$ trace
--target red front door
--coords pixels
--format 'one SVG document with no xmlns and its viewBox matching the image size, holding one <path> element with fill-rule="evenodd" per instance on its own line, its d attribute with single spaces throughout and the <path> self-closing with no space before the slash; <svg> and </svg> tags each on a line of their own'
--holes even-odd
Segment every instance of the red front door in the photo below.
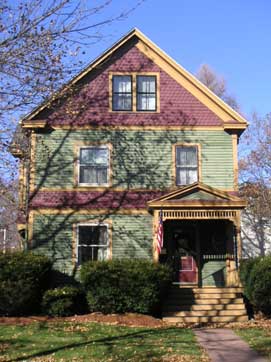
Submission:
<svg viewBox="0 0 271 362">
<path fill-rule="evenodd" d="M 179 282 L 182 283 L 197 283 L 197 277 L 198 273 L 197 266 L 196 262 L 193 256 L 185 255 L 187 256 L 182 256 L 180 257 L 179 274 Z"/>
</svg>

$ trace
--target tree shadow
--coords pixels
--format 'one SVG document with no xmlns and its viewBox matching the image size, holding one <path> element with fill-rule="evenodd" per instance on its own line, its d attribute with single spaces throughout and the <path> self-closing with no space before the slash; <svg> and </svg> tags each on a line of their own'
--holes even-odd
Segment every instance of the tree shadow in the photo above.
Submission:
<svg viewBox="0 0 271 362">
<path fill-rule="evenodd" d="M 35 353 L 28 354 L 26 353 L 21 357 L 13 358 L 12 361 L 23 361 L 27 359 L 34 358 L 43 357 L 60 352 L 64 350 L 70 349 L 74 349 L 82 347 L 93 346 L 95 349 L 99 346 L 106 346 L 108 356 L 116 355 L 116 347 L 126 346 L 133 341 L 133 346 L 140 350 L 145 354 L 148 353 L 150 357 L 158 357 L 164 354 L 164 350 L 179 345 L 186 344 L 180 337 L 180 341 L 176 341 L 174 337 L 176 337 L 176 328 L 166 328 L 164 329 L 146 329 L 130 333 L 123 334 L 119 334 L 111 337 L 99 338 L 89 340 L 81 342 L 69 343 L 62 346 L 58 346 Z M 163 351 L 160 351 L 159 348 L 153 349 L 153 345 L 147 338 L 157 338 L 161 335 L 161 331 L 163 331 L 163 334 L 167 336 L 167 341 L 163 341 Z M 83 337 L 81 338 L 86 338 L 83 333 L 79 333 Z M 171 341 L 170 336 L 171 334 L 173 338 Z M 44 324 L 41 328 L 45 328 Z"/>
<path fill-rule="evenodd" d="M 38 252 L 47 253 L 53 260 L 57 268 L 70 273 L 78 265 L 71 266 L 72 255 L 76 246 L 72 245 L 73 233 L 72 225 L 82 221 L 98 220 L 100 224 L 109 219 L 113 219 L 113 256 L 138 257 L 152 257 L 152 212 L 147 210 L 147 202 L 177 187 L 174 173 L 173 146 L 178 143 L 200 144 L 202 149 L 207 148 L 217 151 L 208 132 L 197 132 L 194 128 L 202 123 L 197 111 L 202 104 L 156 65 L 152 59 L 145 56 L 135 47 L 136 40 L 122 47 L 97 68 L 83 77 L 76 83 L 69 86 L 54 100 L 33 118 L 34 123 L 45 119 L 47 123 L 45 129 L 35 129 L 36 138 L 35 161 L 25 158 L 25 166 L 28 171 L 27 183 L 33 182 L 33 173 L 30 168 L 34 166 L 34 189 L 26 190 L 27 194 L 23 208 L 27 224 L 33 229 L 33 235 L 28 230 L 26 243 L 28 247 Z M 109 111 L 109 73 L 116 72 L 157 72 L 160 76 L 160 113 L 115 113 Z M 74 146 L 76 142 L 112 144 L 112 185 L 102 190 L 80 188 L 75 177 L 75 170 L 79 155 L 74 153 Z M 203 174 L 204 182 L 215 185 L 218 173 L 227 174 L 223 165 L 217 165 L 212 175 Z M 200 158 L 202 165 L 211 161 L 203 150 Z M 204 117 L 210 116 L 213 120 L 217 118 L 212 112 L 204 107 Z M 122 210 L 137 210 L 137 215 L 125 215 Z M 34 221 L 29 219 L 29 211 L 35 211 Z M 34 147 L 29 144 L 27 154 L 30 155 L 30 149 Z M 95 212 L 99 209 L 105 210 L 104 214 Z M 84 209 L 86 214 L 81 214 Z"/>
</svg>

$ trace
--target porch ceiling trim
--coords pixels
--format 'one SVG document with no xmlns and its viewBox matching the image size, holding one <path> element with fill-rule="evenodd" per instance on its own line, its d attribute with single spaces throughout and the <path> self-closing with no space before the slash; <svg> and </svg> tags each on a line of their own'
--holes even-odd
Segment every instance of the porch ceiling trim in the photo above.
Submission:
<svg viewBox="0 0 271 362">
<path fill-rule="evenodd" d="M 237 216 L 238 218 L 238 211 L 236 210 L 182 210 L 166 209 L 168 210 L 163 210 L 163 220 L 167 220 L 167 219 L 171 220 L 178 219 L 193 219 L 191 220 L 199 219 L 203 220 L 204 219 L 236 219 Z"/>
</svg>

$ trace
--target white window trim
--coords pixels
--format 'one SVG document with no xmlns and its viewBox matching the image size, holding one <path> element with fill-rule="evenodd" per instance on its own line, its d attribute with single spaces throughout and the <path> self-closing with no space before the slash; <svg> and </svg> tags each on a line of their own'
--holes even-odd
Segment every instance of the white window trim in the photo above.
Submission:
<svg viewBox="0 0 271 362">
<path fill-rule="evenodd" d="M 78 177 L 77 182 L 79 186 L 83 186 L 102 187 L 109 187 L 110 185 L 110 147 L 107 145 L 84 145 L 86 146 L 81 146 L 78 148 L 78 152 L 79 154 L 77 160 L 77 173 Z M 99 184 L 100 183 L 80 183 L 80 153 L 81 149 L 88 149 L 91 148 L 98 148 L 107 149 L 108 151 L 108 160 L 107 177 L 107 181 L 108 182 Z"/>
<path fill-rule="evenodd" d="M 109 224 L 105 223 L 78 223 L 80 224 L 76 224 L 76 263 L 78 266 L 78 256 L 79 238 L 79 227 L 82 226 L 105 226 L 107 230 L 107 242 L 106 246 L 107 256 L 105 260 L 108 260 L 109 258 L 110 249 L 109 232 Z M 92 245 L 95 246 L 95 244 Z M 96 245 L 99 246 L 101 245 Z"/>
</svg>

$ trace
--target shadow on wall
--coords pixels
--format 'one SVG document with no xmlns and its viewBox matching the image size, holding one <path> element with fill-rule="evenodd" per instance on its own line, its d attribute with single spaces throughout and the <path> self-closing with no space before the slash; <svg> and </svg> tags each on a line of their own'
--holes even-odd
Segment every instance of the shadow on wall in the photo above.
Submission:
<svg viewBox="0 0 271 362">
<path fill-rule="evenodd" d="M 116 124 L 123 125 L 134 124 L 138 126 L 155 125 L 167 116 L 173 124 L 193 126 L 198 121 L 177 107 L 172 99 L 170 117 L 167 109 L 161 108 L 160 114 L 114 114 L 108 112 L 109 92 L 104 80 L 108 78 L 108 73 L 116 62 L 120 61 L 119 70 L 134 71 L 134 64 L 124 61 L 122 57 L 127 52 L 126 48 L 121 50 L 104 65 L 67 90 L 65 96 L 50 105 L 50 110 L 46 109 L 38 115 L 40 119 L 48 119 L 47 129 L 38 131 L 36 135 L 38 148 L 35 157 L 35 187 L 31 192 L 24 211 L 38 210 L 42 212 L 35 218 L 33 240 L 27 240 L 32 247 L 50 255 L 58 266 L 69 269 L 74 246 L 70 240 L 74 240 L 72 224 L 93 219 L 101 223 L 109 219 L 126 218 L 118 214 L 120 208 L 146 210 L 146 202 L 160 195 L 174 186 L 172 167 L 172 145 L 182 142 L 202 143 L 203 146 L 205 141 L 194 136 L 192 142 L 190 137 L 191 131 L 128 131 L 113 129 L 109 130 L 107 126 Z M 78 161 L 78 154 L 74 154 L 74 144 L 78 142 L 112 144 L 112 187 L 99 191 L 79 191 L 75 178 L 75 166 Z M 129 220 L 135 225 L 128 225 L 128 215 L 124 224 L 116 228 L 113 224 L 114 241 L 118 239 L 126 256 L 135 257 L 138 250 L 146 250 L 145 257 L 152 254 L 152 215 L 132 215 Z M 160 71 L 151 60 L 147 58 L 137 65 L 137 71 Z M 91 210 L 104 209 L 111 211 L 102 215 L 91 216 Z M 54 124 L 69 125 L 69 129 L 54 130 Z M 43 214 L 42 209 L 54 209 L 54 213 Z M 90 130 L 77 128 L 85 125 L 95 127 Z M 78 215 L 83 210 L 87 210 L 86 215 Z M 49 188 L 58 190 L 49 192 Z M 133 189 L 142 189 L 138 193 Z M 115 188 L 122 189 L 116 193 Z M 97 128 L 103 125 L 103 129 Z M 143 233 L 138 230 L 144 229 Z"/>
</svg>

